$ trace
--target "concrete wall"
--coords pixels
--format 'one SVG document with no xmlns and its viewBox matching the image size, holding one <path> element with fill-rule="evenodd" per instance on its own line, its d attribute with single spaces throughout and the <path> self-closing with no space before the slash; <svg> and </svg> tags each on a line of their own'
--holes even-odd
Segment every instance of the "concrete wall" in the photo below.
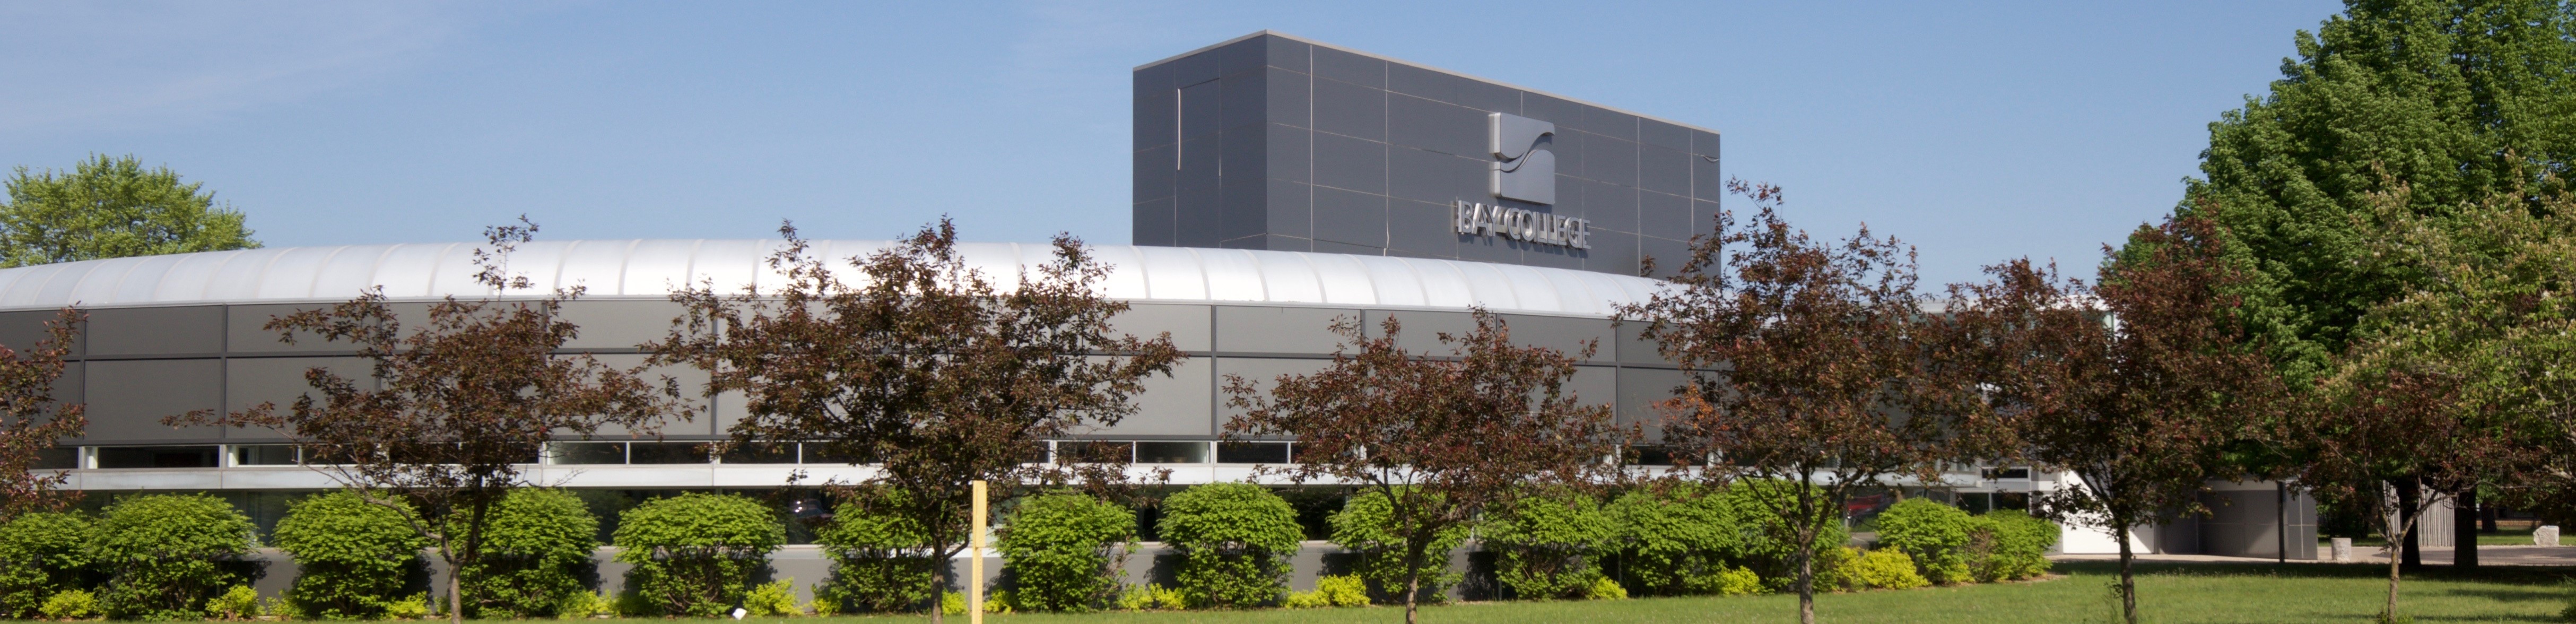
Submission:
<svg viewBox="0 0 2576 624">
<path fill-rule="evenodd" d="M 1679 266 L 1691 235 L 1710 231 L 1722 191 L 1717 133 L 1442 70 L 1265 32 L 1134 70 L 1133 239 L 1139 245 L 1242 248 L 1461 259 L 1582 269 L 1636 275 L 1641 257 L 1653 257 L 1664 268 Z M 1488 112 L 1510 113 L 1556 124 L 1553 142 L 1542 145 L 1556 158 L 1556 200 L 1552 205 L 1497 199 L 1489 187 Z M 1461 199 L 1591 220 L 1591 249 L 1585 251 L 1454 233 L 1451 207 Z"/>
</svg>

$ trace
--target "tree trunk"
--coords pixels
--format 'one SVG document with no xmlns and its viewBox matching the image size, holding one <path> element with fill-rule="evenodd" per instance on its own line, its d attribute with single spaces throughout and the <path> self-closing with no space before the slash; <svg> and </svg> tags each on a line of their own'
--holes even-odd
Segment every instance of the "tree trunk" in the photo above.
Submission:
<svg viewBox="0 0 2576 624">
<path fill-rule="evenodd" d="M 1797 584 L 1800 602 L 1800 624 L 1814 624 L 1815 620 L 1813 581 L 1813 540 L 1809 539 L 1804 549 L 1808 552 L 1801 557 Z"/>
<path fill-rule="evenodd" d="M 2387 592 L 2384 609 L 2379 621 L 2385 623 L 2396 622 L 2397 606 L 2399 587 L 2402 569 L 2401 557 L 2392 556 L 2390 562 Z M 2389 539 L 2390 548 L 2401 550 L 2403 555 L 2414 555 L 2411 545 L 2413 534 L 2409 529 L 2404 510 L 2393 524 L 2396 531 L 2406 537 L 2401 539 Z"/>
<path fill-rule="evenodd" d="M 1415 536 L 1407 545 L 1406 563 L 1407 575 L 1403 599 L 1404 603 L 1406 624 L 1417 624 L 1418 598 L 1420 587 L 1420 581 L 1426 562 L 1424 561 L 1430 536 Z"/>
<path fill-rule="evenodd" d="M 938 548 L 934 546 L 934 556 L 937 562 L 937 571 L 931 577 L 931 602 L 929 610 L 931 622 L 938 624 L 944 621 L 944 603 L 948 588 L 954 577 L 954 553 L 963 551 L 954 551 L 947 553 L 940 553 Z"/>
<path fill-rule="evenodd" d="M 461 576 L 463 565 L 460 557 L 454 556 L 452 553 L 445 557 L 448 569 L 447 587 L 448 607 L 451 624 L 462 624 Z"/>
<path fill-rule="evenodd" d="M 2131 532 L 2126 520 L 2114 516 L 2114 534 L 2119 546 L 2119 576 L 2115 591 L 2120 597 L 2123 621 L 2129 624 L 2136 624 L 2138 620 L 2134 590 L 2133 568 L 2134 554 L 2130 545 Z"/>
<path fill-rule="evenodd" d="M 2412 476 L 2398 482 L 2398 502 L 2399 516 L 2395 518 L 2394 525 L 2410 527 L 2414 524 L 2416 514 L 2420 512 L 2422 499 L 2421 482 Z M 2399 531 L 2403 541 L 2402 558 L 2403 569 L 2413 570 L 2421 568 L 2420 537 L 2410 529 Z"/>
<path fill-rule="evenodd" d="M 2477 495 L 2475 486 L 2471 486 L 2456 494 L 2453 499 L 2453 511 L 2454 568 L 2474 568 L 2480 565 L 2478 548 Z"/>
</svg>

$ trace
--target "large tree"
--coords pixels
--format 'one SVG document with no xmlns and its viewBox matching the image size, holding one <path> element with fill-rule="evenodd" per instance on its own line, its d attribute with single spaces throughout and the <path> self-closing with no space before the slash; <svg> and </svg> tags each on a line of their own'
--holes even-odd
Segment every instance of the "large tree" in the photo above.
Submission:
<svg viewBox="0 0 2576 624">
<path fill-rule="evenodd" d="M 241 212 L 216 202 L 212 192 L 202 191 L 203 182 L 189 183 L 167 167 L 147 169 L 133 156 L 114 158 L 96 154 L 67 172 L 46 171 L 33 173 L 22 165 L 7 183 L 8 202 L 0 205 L 0 266 L 20 266 L 105 258 L 257 248 Z"/>
<path fill-rule="evenodd" d="M 269 401 L 227 415 L 203 411 L 166 419 L 172 425 L 209 423 L 274 430 L 301 446 L 303 464 L 339 482 L 366 501 L 392 510 L 428 541 L 449 572 L 445 588 L 450 621 L 461 622 L 467 609 L 462 577 L 478 565 L 491 511 L 511 489 L 531 486 L 523 469 L 538 462 L 550 441 L 563 436 L 587 436 L 610 424 L 648 432 L 666 418 L 688 413 L 666 398 L 671 393 L 646 382 L 641 369 L 613 369 L 587 354 L 561 353 L 580 329 L 565 318 L 563 304 L 584 294 L 579 285 L 517 300 L 504 297 L 533 290 L 528 278 L 508 272 L 507 259 L 517 244 L 531 240 L 534 224 L 487 229 L 489 248 L 475 250 L 477 283 L 490 290 L 487 297 L 468 299 L 450 295 L 434 303 L 408 327 L 378 286 L 340 304 L 274 317 L 263 326 L 290 344 L 313 339 L 352 347 L 372 365 L 365 376 L 353 376 L 316 366 L 304 374 L 314 391 L 283 408 Z"/>
<path fill-rule="evenodd" d="M 2257 437 L 2248 427 L 2279 397 L 2279 383 L 2268 360 L 2244 338 L 2234 291 L 2244 277 L 2226 257 L 2216 226 L 2206 219 L 2188 217 L 2136 232 L 2123 256 L 2105 263 L 2098 287 L 2059 275 L 2053 267 L 2019 259 L 1989 268 L 1990 283 L 1952 287 L 1949 335 L 1980 356 L 1979 376 L 2010 435 L 2014 454 L 2075 475 L 2077 485 L 2041 494 L 2044 508 L 2065 521 L 2108 529 L 2119 543 L 2120 573 L 2115 588 L 2125 620 L 2137 622 L 2130 527 L 2205 513 L 2198 496 L 2223 465 L 2222 452 L 2234 441 Z"/>
<path fill-rule="evenodd" d="M 653 363 L 694 365 L 712 375 L 704 394 L 742 392 L 747 414 L 730 429 L 738 446 L 803 440 L 808 452 L 873 467 L 868 479 L 845 493 L 898 492 L 869 502 L 923 528 L 936 561 L 947 561 L 967 545 L 970 483 L 986 480 L 1005 493 L 1031 482 L 1067 479 L 1067 472 L 1044 465 L 1044 442 L 1115 424 L 1136 409 L 1131 399 L 1147 376 L 1168 373 L 1183 356 L 1165 335 L 1148 340 L 1112 331 L 1111 320 L 1130 306 L 1102 296 L 1099 284 L 1109 271 L 1078 239 L 1058 234 L 1050 262 L 1014 275 L 990 275 L 971 266 L 957 246 L 955 226 L 945 219 L 866 257 L 828 258 L 814 254 L 791 226 L 780 228 L 789 243 L 768 261 L 784 278 L 776 288 L 718 292 L 708 283 L 671 296 L 686 309 L 666 339 L 650 346 Z M 949 579 L 933 576 L 933 597 Z M 1106 478 L 1115 468 L 1086 475 Z"/>
<path fill-rule="evenodd" d="M 1339 318 L 1329 327 L 1346 340 L 1326 369 L 1310 374 L 1277 376 L 1265 391 L 1260 381 L 1228 375 L 1228 405 L 1244 410 L 1225 425 L 1228 438 L 1293 437 L 1297 464 L 1288 474 L 1295 480 L 1331 479 L 1380 496 L 1389 506 L 1385 527 L 1397 545 L 1390 557 L 1401 572 L 1403 587 L 1385 589 L 1402 595 L 1407 623 L 1415 622 L 1424 578 L 1449 566 L 1448 554 L 1432 547 L 1485 512 L 1548 484 L 1591 484 L 1609 475 L 1611 461 L 1629 438 L 1614 423 L 1607 405 L 1586 402 L 1565 388 L 1581 359 L 1589 357 L 1597 345 L 1586 344 L 1578 356 L 1551 348 L 1513 344 L 1504 319 L 1478 308 L 1472 315 L 1477 329 L 1465 335 L 1437 334 L 1445 352 L 1416 353 L 1400 347 L 1401 322 L 1389 314 L 1372 337 L 1358 318 Z"/>
<path fill-rule="evenodd" d="M 59 510 L 77 499 L 77 493 L 58 489 L 69 478 L 66 472 L 45 470 L 41 466 L 48 450 L 56 449 L 60 440 L 80 436 L 85 429 L 84 405 L 60 403 L 54 396 L 57 381 L 66 369 L 63 360 L 77 336 L 84 315 L 68 307 L 46 324 L 46 337 L 32 345 L 0 345 L 0 523 L 25 512 Z"/>
<path fill-rule="evenodd" d="M 1696 240 L 1690 260 L 1670 280 L 1674 287 L 1621 313 L 1645 324 L 1643 335 L 1689 375 L 1667 406 L 1664 440 L 1678 458 L 1707 458 L 1696 474 L 1712 481 L 1734 481 L 1752 490 L 1763 509 L 1752 520 L 1775 540 L 1794 547 L 1801 622 L 1814 622 L 1814 567 L 1818 537 L 1840 522 L 1843 500 L 1858 488 L 1883 486 L 1899 475 L 1937 482 L 1941 463 L 1973 459 L 1982 412 L 1951 342 L 1933 340 L 1935 326 L 1916 291 L 1914 254 L 1895 240 L 1875 238 L 1864 228 L 1853 237 L 1833 243 L 1816 241 L 1778 216 L 1780 188 L 1729 181 L 1730 190 L 1749 198 L 1760 211 L 1740 227 L 1733 213 L 1721 213 L 1717 231 Z"/>
</svg>

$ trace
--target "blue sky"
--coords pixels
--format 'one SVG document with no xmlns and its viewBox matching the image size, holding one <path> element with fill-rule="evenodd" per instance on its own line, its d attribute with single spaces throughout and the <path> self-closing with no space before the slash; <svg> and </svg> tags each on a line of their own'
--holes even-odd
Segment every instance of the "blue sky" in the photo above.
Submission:
<svg viewBox="0 0 2576 624">
<path fill-rule="evenodd" d="M 62 169 L 90 153 L 133 154 L 217 190 L 271 246 L 476 239 L 481 227 L 525 212 L 545 226 L 542 238 L 762 237 L 787 217 L 818 238 L 889 238 L 949 213 L 972 240 L 1036 241 L 1060 230 L 1108 245 L 1128 242 L 1128 72 L 1133 66 L 1265 28 L 1716 129 L 1725 135 L 1727 174 L 1785 186 L 1792 221 L 1819 235 L 1844 236 L 1861 223 L 1919 246 L 1926 284 L 1978 278 L 1978 267 L 2011 257 L 2053 258 L 2088 275 L 2102 245 L 2171 209 L 2207 140 L 2206 125 L 2275 78 L 2298 29 L 2314 30 L 2339 2 L 2020 3 L 1392 3 L 1388 2 L 906 3 L 450 2 L 0 3 L 0 57 L 0 164 Z"/>
</svg>

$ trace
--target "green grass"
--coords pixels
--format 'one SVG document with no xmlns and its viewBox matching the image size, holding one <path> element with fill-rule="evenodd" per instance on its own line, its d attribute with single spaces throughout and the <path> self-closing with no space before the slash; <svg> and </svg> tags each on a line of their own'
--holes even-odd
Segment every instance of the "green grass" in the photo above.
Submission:
<svg viewBox="0 0 2576 624">
<path fill-rule="evenodd" d="M 2385 567 L 2365 565 L 2140 564 L 2141 612 L 2157 624 L 2362 622 L 2376 613 L 2385 595 Z M 2064 576 L 2045 581 L 1823 595 L 1818 598 L 1819 621 L 1838 623 L 1902 623 L 2091 622 L 2112 621 L 2116 608 L 2107 590 L 2115 563 L 2060 563 Z M 2562 580 L 2576 573 L 2576 568 L 2489 568 L 2467 575 L 2438 569 L 2409 575 L 2401 586 L 2401 613 L 2422 622 L 2555 622 L 2572 589 Z M 1649 622 L 1793 622 L 1797 613 L 1795 596 L 1772 595 L 1752 597 L 1641 598 L 1621 601 L 1477 603 L 1427 607 L 1422 614 L 1425 623 L 1512 623 L 1551 624 Z M 1402 621 L 1399 608 L 1373 607 L 1357 609 L 994 615 L 986 619 L 994 624 L 1271 623 L 1351 624 Z M 855 624 L 928 620 L 922 616 L 830 619 Z M 812 617 L 785 622 L 824 624 Z"/>
</svg>

